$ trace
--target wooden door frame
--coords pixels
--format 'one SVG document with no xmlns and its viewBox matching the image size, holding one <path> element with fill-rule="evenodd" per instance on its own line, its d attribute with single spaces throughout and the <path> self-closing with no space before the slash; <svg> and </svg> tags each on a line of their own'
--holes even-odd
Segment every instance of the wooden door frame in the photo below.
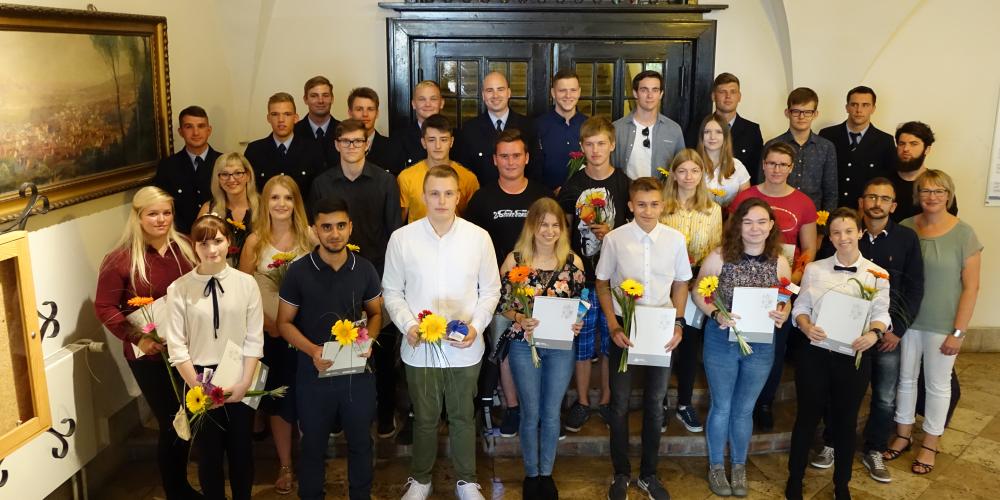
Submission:
<svg viewBox="0 0 1000 500">
<path fill-rule="evenodd" d="M 413 65 L 419 60 L 414 41 L 433 39 L 468 38 L 566 41 L 596 39 L 649 41 L 660 40 L 683 40 L 692 42 L 693 78 L 681 77 L 682 84 L 693 82 L 693 89 L 683 89 L 681 94 L 690 96 L 690 115 L 681 121 L 692 121 L 694 117 L 712 112 L 711 85 L 714 78 L 714 61 L 716 38 L 716 21 L 703 19 L 703 14 L 715 10 L 726 9 L 726 5 L 627 5 L 564 3 L 523 4 L 517 3 L 402 3 L 380 2 L 380 7 L 396 11 L 400 15 L 387 19 L 387 43 L 388 105 L 390 134 L 411 121 L 410 94 L 414 85 Z"/>
</svg>

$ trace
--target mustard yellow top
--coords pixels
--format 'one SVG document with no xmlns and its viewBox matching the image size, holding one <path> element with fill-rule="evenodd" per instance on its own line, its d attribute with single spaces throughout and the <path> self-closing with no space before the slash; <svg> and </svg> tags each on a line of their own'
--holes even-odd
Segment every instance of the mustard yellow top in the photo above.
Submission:
<svg viewBox="0 0 1000 500">
<path fill-rule="evenodd" d="M 426 216 L 427 211 L 423 198 L 423 183 L 428 167 L 425 159 L 403 170 L 397 177 L 397 182 L 399 187 L 401 208 L 407 215 L 407 222 L 410 223 Z M 451 161 L 450 165 L 459 175 L 459 187 L 461 194 L 457 207 L 457 215 L 462 216 L 471 197 L 480 187 L 477 177 L 470 171 L 455 161 Z"/>
<path fill-rule="evenodd" d="M 660 222 L 675 229 L 683 234 L 686 241 L 689 258 L 692 265 L 699 265 L 706 256 L 715 248 L 721 244 L 722 234 L 722 226 L 721 207 L 714 202 L 709 212 L 681 209 L 672 214 L 661 215 Z"/>
</svg>

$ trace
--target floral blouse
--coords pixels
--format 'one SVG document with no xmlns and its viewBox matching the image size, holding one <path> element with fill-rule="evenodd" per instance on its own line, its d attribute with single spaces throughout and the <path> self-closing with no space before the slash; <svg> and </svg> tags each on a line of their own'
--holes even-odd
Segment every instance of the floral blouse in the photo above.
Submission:
<svg viewBox="0 0 1000 500">
<path fill-rule="evenodd" d="M 571 254 L 562 269 L 557 271 L 533 269 L 528 278 L 527 284 L 535 289 L 537 294 L 551 297 L 570 298 L 579 297 L 585 285 L 586 280 L 583 270 L 575 267 Z M 497 312 L 501 313 L 509 311 L 522 312 L 521 304 L 514 298 L 514 288 L 507 275 L 503 275 L 501 286 L 501 298 L 498 304 Z M 514 322 L 507 330 L 502 333 L 501 337 L 508 337 L 512 340 L 524 340 L 523 331 L 518 323 Z M 558 273 L 554 278 L 552 273 Z M 543 289 L 547 283 L 548 287 Z"/>
</svg>

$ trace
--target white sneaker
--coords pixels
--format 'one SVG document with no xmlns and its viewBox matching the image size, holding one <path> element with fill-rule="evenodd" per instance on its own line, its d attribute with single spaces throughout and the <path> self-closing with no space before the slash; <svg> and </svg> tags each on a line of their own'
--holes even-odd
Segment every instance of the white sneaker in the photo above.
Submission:
<svg viewBox="0 0 1000 500">
<path fill-rule="evenodd" d="M 426 500 L 430 494 L 432 489 L 431 483 L 425 484 L 420 483 L 412 477 L 409 477 L 405 486 L 407 488 L 400 500 Z"/>
<path fill-rule="evenodd" d="M 478 483 L 471 483 L 463 481 L 458 481 L 456 484 L 456 497 L 460 500 L 485 500 L 485 497 L 480 493 L 481 487 Z"/>
</svg>

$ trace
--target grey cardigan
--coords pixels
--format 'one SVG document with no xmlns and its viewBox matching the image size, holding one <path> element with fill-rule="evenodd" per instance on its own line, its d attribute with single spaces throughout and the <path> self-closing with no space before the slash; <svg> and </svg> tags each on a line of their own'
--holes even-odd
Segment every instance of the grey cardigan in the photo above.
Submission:
<svg viewBox="0 0 1000 500">
<path fill-rule="evenodd" d="M 662 114 L 658 114 L 657 122 L 653 127 L 651 140 L 652 154 L 652 163 L 649 175 L 659 179 L 664 177 L 655 170 L 661 167 L 669 170 L 670 163 L 677 152 L 685 147 L 682 130 L 678 124 Z M 619 168 L 625 171 L 632 150 L 636 132 L 636 126 L 633 120 L 634 111 L 614 122 L 616 147 L 612 154 L 612 163 L 614 167 Z"/>
</svg>

